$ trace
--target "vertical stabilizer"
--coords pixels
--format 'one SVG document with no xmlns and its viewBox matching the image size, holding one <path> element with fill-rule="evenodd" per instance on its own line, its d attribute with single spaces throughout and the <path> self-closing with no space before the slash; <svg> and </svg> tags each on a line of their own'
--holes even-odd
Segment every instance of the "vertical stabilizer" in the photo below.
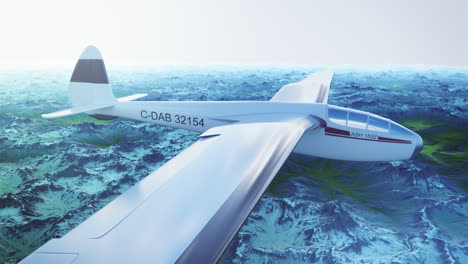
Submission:
<svg viewBox="0 0 468 264">
<path fill-rule="evenodd" d="M 138 99 L 147 95 L 145 94 L 136 94 L 116 99 L 113 94 L 108 78 L 104 62 L 99 50 L 93 46 L 88 46 L 82 53 L 77 63 L 72 74 L 69 85 L 69 98 L 73 106 L 72 108 L 62 110 L 52 113 L 42 115 L 43 118 L 56 118 L 68 116 L 81 113 L 86 113 L 92 117 L 101 120 L 111 120 L 118 117 L 112 116 L 100 114 L 99 110 L 106 108 L 115 106 L 118 102 L 125 102 Z"/>
<path fill-rule="evenodd" d="M 74 107 L 90 105 L 104 105 L 108 104 L 111 105 L 117 102 L 113 94 L 108 78 L 104 62 L 100 52 L 95 46 L 88 46 L 81 55 L 74 69 L 69 86 L 69 97 Z"/>
</svg>

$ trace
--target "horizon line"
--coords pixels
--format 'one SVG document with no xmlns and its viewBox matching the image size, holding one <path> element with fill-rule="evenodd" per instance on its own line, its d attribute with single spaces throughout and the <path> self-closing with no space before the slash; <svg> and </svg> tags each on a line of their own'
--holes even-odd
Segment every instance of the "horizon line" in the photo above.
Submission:
<svg viewBox="0 0 468 264">
<path fill-rule="evenodd" d="M 437 70 L 448 70 L 452 69 L 463 70 L 468 70 L 468 66 L 460 65 L 421 64 L 393 64 L 383 63 L 381 64 L 156 64 L 152 65 L 148 64 L 106 64 L 106 68 L 112 68 L 118 70 L 124 70 L 139 69 L 143 70 L 158 69 L 187 69 L 191 68 L 208 69 L 240 69 L 244 68 L 273 69 L 306 69 L 317 68 L 331 70 L 335 69 L 335 70 L 358 69 L 371 71 L 399 69 L 426 70 L 436 69 Z M 5 65 L 0 64 L 0 70 L 66 70 L 73 69 L 75 65 L 56 64 L 44 65 L 35 64 L 25 65 Z"/>
</svg>

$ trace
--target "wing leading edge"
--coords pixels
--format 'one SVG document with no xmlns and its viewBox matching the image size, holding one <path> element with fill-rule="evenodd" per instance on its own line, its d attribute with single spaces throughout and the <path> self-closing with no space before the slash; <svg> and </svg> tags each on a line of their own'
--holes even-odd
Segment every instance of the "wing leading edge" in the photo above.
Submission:
<svg viewBox="0 0 468 264">
<path fill-rule="evenodd" d="M 305 131 L 320 127 L 320 122 L 313 117 L 297 117 L 285 121 L 277 122 L 236 124 L 212 128 L 202 135 L 198 141 L 153 173 L 127 191 L 63 237 L 51 240 L 25 259 L 22 263 L 35 263 L 39 262 L 56 263 L 212 263 L 219 259 Z"/>
</svg>

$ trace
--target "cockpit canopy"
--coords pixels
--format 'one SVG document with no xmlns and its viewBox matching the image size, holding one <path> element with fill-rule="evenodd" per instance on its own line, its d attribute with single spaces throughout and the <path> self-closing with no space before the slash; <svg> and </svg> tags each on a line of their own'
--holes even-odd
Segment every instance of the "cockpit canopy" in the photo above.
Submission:
<svg viewBox="0 0 468 264">
<path fill-rule="evenodd" d="M 328 105 L 328 119 L 332 122 L 344 126 L 353 128 L 364 129 L 372 131 L 385 132 L 395 134 L 405 135 L 410 136 L 414 134 L 411 131 L 400 125 L 392 121 L 382 117 L 370 113 L 349 109 Z"/>
</svg>

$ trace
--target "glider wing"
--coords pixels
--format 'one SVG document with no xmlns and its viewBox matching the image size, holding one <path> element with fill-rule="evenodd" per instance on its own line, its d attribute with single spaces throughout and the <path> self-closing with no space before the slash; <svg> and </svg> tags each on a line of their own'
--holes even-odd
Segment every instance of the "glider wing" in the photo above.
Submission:
<svg viewBox="0 0 468 264">
<path fill-rule="evenodd" d="M 276 122 L 235 124 L 211 128 L 200 136 L 196 142 L 177 156 L 124 193 L 60 239 L 53 239 L 24 259 L 22 263 L 56 263 L 135 263 L 213 263 L 218 261 L 262 195 L 305 131 L 320 127 L 320 122 L 312 116 L 304 116 Z"/>
</svg>

